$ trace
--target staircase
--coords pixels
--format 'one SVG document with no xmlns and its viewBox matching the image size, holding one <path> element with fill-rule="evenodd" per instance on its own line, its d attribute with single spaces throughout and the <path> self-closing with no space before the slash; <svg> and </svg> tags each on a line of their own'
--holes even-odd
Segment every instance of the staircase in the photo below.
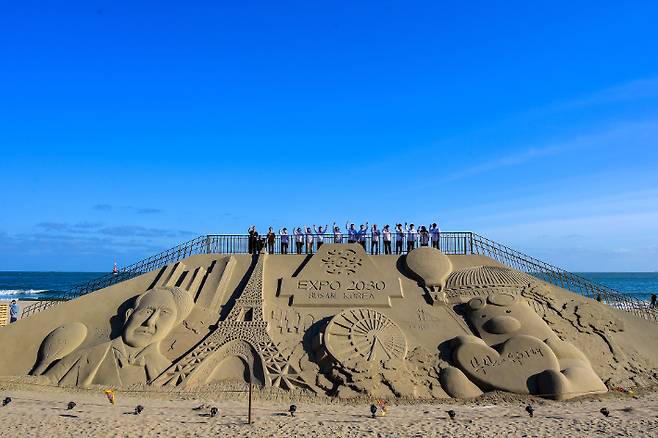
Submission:
<svg viewBox="0 0 658 438">
<path fill-rule="evenodd" d="M 631 313 L 637 316 L 658 323 L 658 312 L 647 303 L 634 297 L 594 283 L 582 277 L 534 258 L 472 232 L 441 232 L 440 248 L 447 255 L 485 255 L 507 266 L 526 273 L 546 282 Z M 247 235 L 208 234 L 203 235 L 121 269 L 117 274 L 109 273 L 96 279 L 69 289 L 62 300 L 70 300 L 86 294 L 121 282 L 176 262 L 195 254 L 239 254 L 248 252 L 249 240 Z M 23 318 L 58 304 L 58 301 L 40 301 L 26 306 L 21 314 Z M 281 245 L 280 236 L 276 236 L 274 252 L 281 254 Z M 370 248 L 370 236 L 365 247 Z M 333 241 L 333 237 L 329 239 L 325 237 L 326 241 Z"/>
</svg>

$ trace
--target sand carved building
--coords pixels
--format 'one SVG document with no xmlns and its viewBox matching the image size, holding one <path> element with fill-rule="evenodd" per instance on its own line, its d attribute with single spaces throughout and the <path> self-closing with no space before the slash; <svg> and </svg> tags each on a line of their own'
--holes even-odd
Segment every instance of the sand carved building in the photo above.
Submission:
<svg viewBox="0 0 658 438">
<path fill-rule="evenodd" d="M 27 376 L 37 383 L 77 386 L 147 387 L 177 389 L 204 387 L 219 390 L 252 381 L 266 392 L 341 397 L 469 398 L 494 389 L 560 399 L 607 391 L 606 384 L 649 384 L 658 362 L 656 336 L 645 337 L 644 343 L 624 349 L 629 338 L 654 329 L 652 324 L 555 287 L 482 256 L 447 256 L 432 248 L 418 248 L 406 256 L 370 256 L 357 244 L 324 244 L 315 255 L 199 255 L 51 308 L 0 330 L 0 340 L 9 350 L 0 360 L 1 376 Z"/>
</svg>

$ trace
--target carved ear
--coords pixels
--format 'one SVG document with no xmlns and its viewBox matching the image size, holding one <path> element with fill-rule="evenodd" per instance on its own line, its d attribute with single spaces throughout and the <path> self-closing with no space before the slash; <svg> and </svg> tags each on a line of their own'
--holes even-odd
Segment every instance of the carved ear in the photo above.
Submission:
<svg viewBox="0 0 658 438">
<path fill-rule="evenodd" d="M 127 321 L 131 315 L 133 313 L 134 309 L 130 308 L 126 311 L 125 317 L 125 321 Z"/>
</svg>

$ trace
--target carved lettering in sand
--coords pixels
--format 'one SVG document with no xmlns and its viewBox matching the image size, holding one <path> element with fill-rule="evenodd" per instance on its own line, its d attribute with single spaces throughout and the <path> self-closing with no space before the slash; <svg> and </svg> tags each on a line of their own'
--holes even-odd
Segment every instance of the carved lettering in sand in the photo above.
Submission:
<svg viewBox="0 0 658 438">
<path fill-rule="evenodd" d="M 397 272 L 389 273 L 380 271 L 373 263 L 360 245 L 356 244 L 324 244 L 296 277 L 282 278 L 280 296 L 286 297 L 293 296 L 293 306 L 310 307 L 391 307 L 390 297 L 402 298 L 402 290 Z"/>
</svg>

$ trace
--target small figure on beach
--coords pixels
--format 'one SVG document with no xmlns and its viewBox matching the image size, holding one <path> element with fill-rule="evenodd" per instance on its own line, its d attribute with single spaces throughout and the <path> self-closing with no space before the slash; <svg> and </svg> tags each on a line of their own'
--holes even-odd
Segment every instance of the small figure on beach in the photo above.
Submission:
<svg viewBox="0 0 658 438">
<path fill-rule="evenodd" d="M 652 292 L 650 300 L 650 304 L 651 308 L 655 308 L 656 306 L 657 296 L 654 292 L 653 294 Z"/>
<path fill-rule="evenodd" d="M 10 323 L 13 323 L 17 321 L 19 317 L 20 313 L 20 307 L 16 300 L 12 300 L 10 306 Z"/>
</svg>

